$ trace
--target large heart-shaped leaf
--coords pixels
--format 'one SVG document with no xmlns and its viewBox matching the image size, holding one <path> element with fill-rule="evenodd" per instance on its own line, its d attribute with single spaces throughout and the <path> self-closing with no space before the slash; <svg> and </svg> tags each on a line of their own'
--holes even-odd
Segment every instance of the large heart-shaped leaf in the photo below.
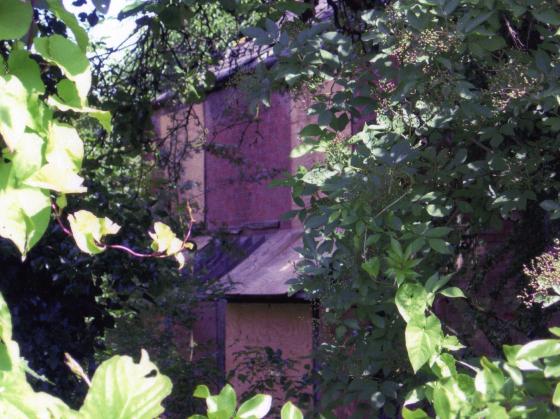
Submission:
<svg viewBox="0 0 560 419">
<path fill-rule="evenodd" d="M 143 350 L 139 364 L 135 363 L 130 356 L 116 356 L 102 363 L 96 371 L 92 379 L 92 383 L 83 405 L 79 412 L 79 417 L 84 419 L 117 418 L 152 419 L 157 417 L 164 412 L 162 402 L 171 392 L 172 384 L 169 378 L 161 374 L 155 365 L 149 359 L 147 352 Z"/>
<path fill-rule="evenodd" d="M 408 355 L 414 371 L 417 372 L 435 353 L 443 338 L 440 320 L 436 316 L 432 315 L 428 317 L 414 318 L 408 323 L 405 332 L 405 339 Z"/>
</svg>

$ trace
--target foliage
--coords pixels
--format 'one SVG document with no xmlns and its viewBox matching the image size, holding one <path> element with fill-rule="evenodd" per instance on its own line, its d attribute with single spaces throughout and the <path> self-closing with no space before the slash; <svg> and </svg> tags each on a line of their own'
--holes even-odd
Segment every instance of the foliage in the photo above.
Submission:
<svg viewBox="0 0 560 419">
<path fill-rule="evenodd" d="M 249 387 L 242 395 L 243 399 L 259 393 L 272 393 L 276 390 L 281 392 L 281 397 L 297 401 L 297 405 L 305 409 L 311 405 L 312 398 L 310 393 L 311 381 L 311 371 L 307 372 L 303 377 L 299 376 L 298 366 L 305 362 L 304 369 L 311 370 L 307 359 L 293 359 L 285 358 L 280 349 L 275 350 L 269 347 L 246 347 L 242 350 L 234 353 L 235 369 L 229 373 L 227 378 L 229 382 L 236 381 Z M 274 409 L 270 412 L 277 413 Z"/>
<path fill-rule="evenodd" d="M 48 378 L 48 382 L 32 379 L 33 387 L 61 396 L 72 405 L 77 405 L 83 398 L 84 386 L 77 386 L 75 378 L 68 375 L 63 366 L 64 352 L 69 352 L 92 372 L 96 366 L 94 352 L 104 350 L 104 332 L 113 326 L 115 318 L 134 311 L 138 306 L 153 300 L 165 285 L 180 283 L 184 294 L 199 293 L 200 281 L 188 281 L 163 258 L 133 258 L 123 252 L 100 253 L 96 258 L 85 257 L 64 232 L 65 222 L 62 209 L 66 204 L 65 196 L 50 191 L 49 208 L 56 202 L 56 213 L 62 224 L 49 223 L 44 236 L 27 255 L 24 263 L 5 241 L 0 242 L 3 267 L 7 270 L 1 281 L 2 291 L 11 307 L 16 327 L 15 334 L 24 356 L 32 367 Z M 80 166 L 72 158 L 83 159 L 79 170 L 88 194 L 76 195 L 67 202 L 66 213 L 82 213 L 87 210 L 93 223 L 73 236 L 89 251 L 97 253 L 105 248 L 101 241 L 100 231 L 89 231 L 106 217 L 91 217 L 95 213 L 100 213 L 123 226 L 117 236 L 109 238 L 110 244 L 118 243 L 130 250 L 134 247 L 149 249 L 150 245 L 146 232 L 152 227 L 154 218 L 170 225 L 175 231 L 188 227 L 177 222 L 153 195 L 150 180 L 151 167 L 138 150 L 123 153 L 118 142 L 119 130 L 110 130 L 110 113 L 74 103 L 71 85 L 56 65 L 48 65 L 34 49 L 26 48 L 32 37 L 23 35 L 20 41 L 0 41 L 0 65 L 2 75 L 8 72 L 29 84 L 35 93 L 28 100 L 37 100 L 35 106 L 51 105 L 57 121 L 48 135 L 59 140 L 58 147 L 68 142 L 70 152 L 66 154 L 46 150 L 45 163 L 54 162 L 41 176 L 59 166 Z M 43 39 L 55 34 L 58 43 L 66 45 L 59 37 L 74 38 L 81 52 L 88 48 L 87 34 L 72 15 L 64 10 L 61 2 L 50 0 L 46 10 L 44 2 L 39 2 L 31 18 L 17 24 Z M 95 86 L 99 76 L 94 69 L 92 79 L 94 94 L 87 99 L 95 104 L 103 96 Z M 85 54 L 74 51 L 73 61 L 84 64 Z M 55 181 L 71 181 L 71 176 L 56 176 Z M 18 1 L 28 13 L 31 9 L 25 2 Z M 101 120 L 100 124 L 89 114 Z M 76 138 L 75 131 L 80 133 L 80 138 Z M 190 308 L 183 304 L 186 313 Z M 193 391 L 189 388 L 185 396 Z M 32 142 L 26 148 L 31 150 Z"/>
<path fill-rule="evenodd" d="M 91 381 L 87 377 L 79 365 L 73 364 L 73 369 L 88 381 L 90 388 L 82 407 L 76 412 L 59 399 L 44 393 L 34 391 L 27 381 L 26 374 L 32 372 L 19 354 L 19 346 L 12 339 L 12 326 L 10 314 L 4 299 L 0 296 L 0 348 L 1 364 L 0 383 L 4 390 L 0 399 L 0 411 L 3 417 L 17 418 L 40 417 L 88 418 L 109 417 L 122 417 L 151 418 L 156 417 L 163 412 L 162 401 L 171 391 L 172 384 L 168 378 L 160 374 L 156 367 L 149 359 L 147 353 L 143 352 L 139 363 L 135 363 L 129 356 L 116 356 L 99 366 Z"/>
<path fill-rule="evenodd" d="M 367 413 L 395 417 L 402 404 L 404 417 L 425 417 L 433 413 L 439 417 L 553 417 L 558 403 L 558 339 L 541 336 L 525 345 L 503 346 L 505 360 L 468 359 L 472 354 L 444 317 L 438 316 L 436 304 L 444 298 L 475 301 L 471 288 L 458 280 L 480 255 L 484 234 L 528 216 L 538 204 L 553 220 L 559 216 L 556 142 L 559 130 L 558 67 L 560 12 L 557 4 L 541 0 L 400 0 L 365 11 L 363 1 L 328 1 L 333 15 L 321 21 L 304 18 L 307 7 L 297 10 L 296 2 L 274 2 L 283 6 L 257 2 L 143 2 L 124 12 L 138 17 L 140 40 L 124 80 L 142 79 L 146 84 L 120 83 L 118 77 L 108 77 L 105 86 L 115 85 L 113 106 L 124 125 L 115 140 L 126 148 L 134 143 L 152 152 L 146 127 L 154 96 L 172 87 L 178 76 L 190 81 L 179 90 L 179 103 L 198 101 L 214 82 L 209 66 L 220 57 L 220 49 L 238 36 L 237 25 L 260 46 L 271 46 L 275 60 L 255 68 L 262 87 L 252 92 L 252 111 L 268 103 L 269 88 L 298 90 L 307 83 L 332 83 L 331 94 L 317 94 L 309 112 L 317 121 L 301 130 L 302 143 L 291 154 L 296 158 L 311 152 L 326 152 L 325 164 L 301 170 L 287 182 L 300 209 L 294 213 L 305 225 L 300 282 L 296 287 L 320 302 L 333 335 L 318 352 L 322 411 L 357 402 Z M 54 195 L 62 207 L 62 194 L 82 192 L 86 186 L 79 174 L 84 149 L 75 129 L 66 124 L 59 111 L 89 113 L 107 127 L 107 114 L 91 109 L 86 102 L 91 80 L 80 42 L 81 32 L 69 15 L 57 12 L 75 34 L 76 43 L 55 33 L 36 38 L 33 58 L 18 39 L 27 33 L 32 17 L 27 3 L 11 0 L 17 20 L 0 13 L 0 26 L 6 39 L 0 83 L 0 133 L 7 147 L 0 165 L 0 203 L 7 211 L 0 224 L 0 235 L 11 240 L 25 256 L 47 230 Z M 106 235 L 117 229 L 102 217 L 84 225 L 74 216 L 72 234 L 89 253 L 119 247 Z M 201 386 L 198 394 L 207 400 L 209 417 L 241 416 L 233 390 L 227 387 L 214 397 Z M 197 15 L 216 18 L 210 37 L 226 27 L 224 40 L 218 49 L 206 48 L 205 26 L 193 25 L 199 37 L 190 45 L 184 24 L 198 20 Z M 154 231 L 153 257 L 175 256 L 181 241 L 160 224 Z M 59 74 L 44 82 L 32 60 L 59 69 Z M 301 25 L 278 26 L 277 21 L 288 9 L 300 16 Z M 375 122 L 351 137 L 345 134 L 358 120 L 375 115 Z M 257 407 L 269 412 L 264 395 L 253 402 Z M 118 104 L 135 105 L 133 115 Z M 410 364 L 402 363 L 405 352 Z"/>
<path fill-rule="evenodd" d="M 457 417 L 556 417 L 560 403 L 560 381 L 556 372 L 559 360 L 558 355 L 560 340 L 556 339 L 533 340 L 525 345 L 504 346 L 505 361 L 491 361 L 484 357 L 480 358 L 480 366 L 474 367 L 457 360 L 449 354 L 443 353 L 431 359 L 431 368 L 437 379 L 427 383 L 415 390 L 405 404 L 415 403 L 424 397 L 432 403 L 435 414 L 440 418 Z M 405 407 L 403 413 L 403 418 L 428 417 L 424 411 L 419 409 L 411 410 Z M 460 372 L 456 368 L 467 366 L 474 374 L 467 374 Z M 559 329 L 555 328 L 550 331 L 558 336 Z"/>
<path fill-rule="evenodd" d="M 560 301 L 560 263 L 558 259 L 560 248 L 560 242 L 556 239 L 552 248 L 546 252 L 532 260 L 529 266 L 524 266 L 524 273 L 530 282 L 531 292 L 526 297 L 528 304 L 535 303 L 540 304 L 544 307 L 548 307 Z"/>
<path fill-rule="evenodd" d="M 311 169 L 302 168 L 284 184 L 292 187 L 294 199 L 301 209 L 292 213 L 304 221 L 305 231 L 300 283 L 296 286 L 318 300 L 325 310 L 324 320 L 333 327 L 333 339 L 324 343 L 319 358 L 323 410 L 358 401 L 367 411 L 394 417 L 406 394 L 416 387 L 420 399 L 429 401 L 438 417 L 504 416 L 535 417 L 554 414 L 557 378 L 543 370 L 556 360 L 556 352 L 540 349 L 557 345 L 554 339 L 535 340 L 522 347 L 504 347 L 506 361 L 490 361 L 485 358 L 467 364 L 468 353 L 449 325 L 435 314 L 434 302 L 442 298 L 473 298 L 453 283 L 479 255 L 485 232 L 500 230 L 507 218 L 514 224 L 537 202 L 556 219 L 557 176 L 558 98 L 559 9 L 557 4 L 538 0 L 440 0 L 415 2 L 402 0 L 367 11 L 343 6 L 346 2 L 330 2 L 335 18 L 303 28 L 295 39 L 273 24 L 249 31 L 259 44 L 274 45 L 275 64 L 261 75 L 274 87 L 288 86 L 295 89 L 312 79 L 334 84 L 330 94 L 318 94 L 308 112 L 318 120 L 301 131 L 302 144 L 291 153 L 296 158 L 313 151 L 326 152 L 326 162 Z M 375 115 L 375 121 L 350 138 L 343 133 L 350 124 Z M 411 367 L 402 364 L 403 354 L 407 352 Z M 407 417 L 425 417 L 418 409 Z M 539 354 L 525 357 L 536 346 Z M 465 246 L 467 238 L 476 244 Z"/>
<path fill-rule="evenodd" d="M 211 395 L 210 391 L 206 385 L 200 385 L 195 389 L 194 396 L 198 398 L 205 399 L 207 407 L 207 416 L 199 415 L 193 415 L 188 419 L 201 419 L 205 418 L 214 419 L 259 419 L 264 417 L 269 413 L 273 399 L 268 395 L 258 394 L 247 400 L 238 407 L 237 396 L 235 390 L 228 384 L 216 395 Z M 299 409 L 290 402 L 286 402 L 281 410 L 281 419 L 303 419 L 303 415 Z"/>
<path fill-rule="evenodd" d="M 216 348 L 209 344 L 204 344 L 194 339 L 193 325 L 196 320 L 196 308 L 202 292 L 210 292 L 216 296 L 220 290 L 210 284 L 197 284 L 196 278 L 178 281 L 170 268 L 168 281 L 158 280 L 157 285 L 152 283 L 148 291 L 151 302 L 139 295 L 132 295 L 126 309 L 121 311 L 115 320 L 115 327 L 107 330 L 104 339 L 104 349 L 97 351 L 96 357 L 99 362 L 119 353 L 137 353 L 141 348 L 145 348 L 162 373 L 170 377 L 173 383 L 173 392 L 165 401 L 166 416 L 184 418 L 187 413 L 196 412 L 199 402 L 191 396 L 198 382 L 206 382 L 214 388 L 219 386 L 223 379 L 223 372 L 219 369 L 215 354 Z"/>
<path fill-rule="evenodd" d="M 0 235 L 12 241 L 25 259 L 30 249 L 36 245 L 46 231 L 52 214 L 57 218 L 61 231 L 74 237 L 79 247 L 87 253 L 99 253 L 108 247 L 101 241 L 105 235 L 117 233 L 119 228 L 107 218 L 98 218 L 88 211 L 80 210 L 69 216 L 70 229 L 66 228 L 61 218 L 68 194 L 85 192 L 84 180 L 79 174 L 84 154 L 84 145 L 75 128 L 61 121 L 68 118 L 62 112 L 84 113 L 98 120 L 105 130 L 110 131 L 110 114 L 87 106 L 87 97 L 91 84 L 90 64 L 85 54 L 87 47 L 87 36 L 74 17 L 63 9 L 61 3 L 55 0 L 47 2 L 52 12 L 72 30 L 76 43 L 57 33 L 34 38 L 36 15 L 29 4 L 17 0 L 8 6 L 19 14 L 3 13 L 0 17 L 0 26 L 7 29 L 3 33 L 2 49 L 7 59 L 2 58 L 0 80 L 3 87 L 0 93 L 0 134 L 7 148 L 2 150 L 2 160 L 0 164 L 0 199 L 5 210 L 0 221 Z M 19 348 L 11 337 L 11 319 L 3 298 L 2 305 L 3 388 L 2 403 L 3 416 L 102 417 L 120 415 L 135 417 L 155 417 L 164 411 L 161 402 L 171 391 L 171 381 L 160 373 L 144 351 L 138 365 L 129 357 L 113 357 L 100 365 L 91 381 L 74 360 L 71 364 L 91 387 L 79 412 L 73 410 L 60 400 L 45 393 L 36 393 L 27 382 L 26 372 L 42 379 L 30 370 L 19 354 Z M 170 252 L 162 253 L 155 251 L 150 257 L 174 256 Z M 116 249 L 137 253 L 122 245 L 110 245 Z M 27 47 L 17 39 L 26 34 Z M 55 82 L 44 83 L 48 77 L 53 77 Z M 177 252 L 189 243 L 186 238 Z M 49 11 L 44 9 L 43 13 L 48 17 Z"/>
</svg>

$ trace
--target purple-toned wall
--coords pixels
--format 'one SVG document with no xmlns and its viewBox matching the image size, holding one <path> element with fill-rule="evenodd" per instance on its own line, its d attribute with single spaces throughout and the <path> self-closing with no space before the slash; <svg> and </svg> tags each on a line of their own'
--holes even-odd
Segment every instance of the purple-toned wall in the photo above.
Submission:
<svg viewBox="0 0 560 419">
<path fill-rule="evenodd" d="M 205 120 L 208 133 L 208 149 L 205 154 L 206 220 L 209 228 L 218 228 L 224 225 L 235 227 L 250 223 L 262 223 L 279 220 L 281 214 L 289 210 L 291 205 L 290 191 L 286 188 L 270 189 L 267 185 L 274 173 L 280 174 L 290 171 L 291 132 L 290 127 L 290 96 L 272 94 L 270 109 L 261 109 L 257 119 L 253 121 L 245 112 L 248 105 L 241 92 L 234 88 L 227 88 L 210 94 L 204 105 Z M 215 155 L 221 151 L 226 154 L 226 158 L 222 155 Z M 237 161 L 233 162 L 227 158 L 232 158 Z"/>
</svg>

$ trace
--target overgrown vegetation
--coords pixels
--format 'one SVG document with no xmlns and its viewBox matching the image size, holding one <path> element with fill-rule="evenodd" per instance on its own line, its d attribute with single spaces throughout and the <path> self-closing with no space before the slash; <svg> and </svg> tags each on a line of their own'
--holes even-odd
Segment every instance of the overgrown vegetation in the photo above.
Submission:
<svg viewBox="0 0 560 419">
<path fill-rule="evenodd" d="M 294 290 L 303 290 L 322 308 L 324 324 L 335 333 L 317 347 L 315 382 L 321 396 L 314 413 L 328 414 L 351 405 L 355 415 L 415 418 L 494 417 L 557 417 L 560 404 L 560 329 L 544 330 L 545 308 L 517 306 L 514 321 L 505 322 L 496 311 L 506 290 L 549 305 L 557 301 L 556 247 L 542 239 L 539 249 L 525 249 L 516 273 L 495 270 L 529 242 L 508 232 L 531 224 L 547 231 L 560 215 L 558 172 L 560 13 L 558 4 L 542 0 L 434 0 L 378 2 L 327 1 L 327 13 L 315 16 L 311 2 L 150 1 L 138 3 L 122 13 L 138 18 L 138 45 L 119 71 L 111 72 L 97 55 L 96 95 L 90 101 L 105 100 L 115 119 L 113 135 L 107 137 L 85 116 L 96 118 L 106 132 L 111 132 L 110 115 L 88 105 L 91 77 L 86 33 L 57 0 L 47 0 L 48 10 L 19 0 L 4 0 L 0 5 L 0 132 L 5 146 L 0 164 L 0 235 L 11 241 L 27 261 L 27 276 L 41 271 L 63 295 L 82 295 L 92 309 L 83 311 L 72 328 L 95 330 L 68 336 L 89 339 L 82 356 L 93 361 L 93 345 L 112 322 L 109 315 L 127 314 L 135 302 L 149 300 L 161 277 L 180 278 L 164 259 L 175 258 L 181 267 L 194 221 L 187 215 L 163 225 L 172 209 L 189 208 L 188 202 L 180 202 L 178 164 L 192 150 L 158 155 L 149 121 L 156 97 L 171 90 L 173 105 L 190 105 L 204 98 L 227 48 L 243 44 L 241 34 L 270 51 L 273 57 L 256 65 L 251 76 L 250 109 L 256 118 L 274 90 L 302 91 L 307 86 L 333 86 L 329 94 L 318 88 L 309 112 L 317 120 L 300 131 L 301 142 L 291 156 L 324 151 L 324 163 L 300 170 L 281 184 L 290 186 L 299 209 L 289 214 L 302 220 L 305 228 L 299 281 Z M 117 411 L 128 417 L 154 417 L 162 413 L 161 400 L 170 393 L 170 381 L 143 355 L 139 365 L 127 357 L 113 357 L 98 366 L 80 412 L 87 417 L 109 417 Z M 0 398 L 0 409 L 6 416 L 23 417 L 47 413 L 57 418 L 78 414 L 60 400 L 34 391 L 26 381 L 27 368 L 11 335 L 11 321 L 5 304 L 1 302 L 0 382 L 7 390 Z M 256 396 L 238 408 L 235 393 L 229 386 L 213 397 L 207 387 L 199 387 L 194 396 L 206 399 L 209 417 L 263 417 L 270 410 L 270 397 Z M 493 341 L 496 354 L 479 357 L 476 336 L 449 315 L 450 310 L 472 319 L 482 332 L 490 321 L 513 328 L 529 317 L 537 319 L 524 336 L 525 342 L 507 342 L 507 335 Z M 144 166 L 144 153 L 153 153 L 171 178 L 169 205 L 155 207 L 148 197 L 151 171 Z M 122 400 L 108 400 L 104 377 L 124 391 Z M 86 186 L 99 193 L 67 203 L 66 195 L 85 192 Z M 372 122 L 352 136 L 345 129 L 365 118 Z M 83 127 L 89 159 L 83 165 L 84 145 L 72 123 Z M 503 249 L 491 248 L 488 234 L 502 235 Z M 31 250 L 56 221 L 57 225 L 33 255 Z M 288 417 L 302 417 L 290 403 L 281 410 Z M 70 359 L 74 372 L 88 382 L 88 373 Z M 192 282 L 180 295 L 196 295 L 198 285 Z M 138 251 L 150 245 L 144 231 L 151 225 L 152 250 Z M 127 267 L 129 255 L 148 260 Z M 99 256 L 85 260 L 76 249 Z M 120 267 L 108 276 L 107 264 Z M 22 291 L 12 287 L 14 302 Z M 174 235 L 179 229 L 187 232 L 182 239 Z M 156 278 L 148 287 L 142 277 Z M 118 236 L 120 223 L 129 231 Z M 548 251 L 531 265 L 530 258 Z M 523 263 L 531 284 L 522 276 Z"/>
</svg>

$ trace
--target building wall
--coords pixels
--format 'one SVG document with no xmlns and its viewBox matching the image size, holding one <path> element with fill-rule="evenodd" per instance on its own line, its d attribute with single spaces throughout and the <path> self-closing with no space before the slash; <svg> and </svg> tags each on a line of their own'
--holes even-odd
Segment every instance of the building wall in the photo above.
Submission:
<svg viewBox="0 0 560 419">
<path fill-rule="evenodd" d="M 274 93 L 271 98 L 271 107 L 262 109 L 256 119 L 245 113 L 248 106 L 243 94 L 237 88 L 225 88 L 210 94 L 204 104 L 204 111 L 208 136 L 207 149 L 205 153 L 207 223 L 210 228 L 229 227 L 240 227 L 249 223 L 264 223 L 280 220 L 280 215 L 290 209 L 290 194 L 288 188 L 277 188 L 272 191 L 268 185 L 271 179 L 291 170 L 289 155 L 291 148 L 289 111 L 290 97 Z"/>
<path fill-rule="evenodd" d="M 205 140 L 205 133 L 204 108 L 200 103 L 191 107 L 158 111 L 154 116 L 154 125 L 161 152 L 180 163 L 179 183 L 184 186 L 179 192 L 179 199 L 184 202 L 188 199 L 191 204 L 196 222 L 204 222 L 205 208 L 205 162 L 203 148 L 203 144 Z M 162 176 L 168 176 L 170 173 L 162 173 Z"/>
<path fill-rule="evenodd" d="M 312 351 L 313 343 L 312 316 L 312 309 L 310 304 L 304 303 L 236 303 L 229 302 L 226 308 L 225 325 L 225 364 L 227 372 L 234 371 L 238 373 L 244 373 L 239 363 L 244 361 L 235 355 L 249 347 L 269 347 L 275 350 L 282 350 L 282 359 L 290 359 L 296 361 L 295 369 L 287 374 L 289 379 L 298 380 L 308 372 L 306 365 L 310 368 L 312 362 L 308 358 Z M 247 384 L 234 379 L 233 383 L 240 394 L 249 388 Z M 272 395 L 280 400 L 285 398 L 283 393 L 279 387 Z M 270 375 L 270 369 L 264 369 L 258 373 L 258 377 L 265 378 Z M 308 388 L 311 395 L 312 389 Z"/>
</svg>

